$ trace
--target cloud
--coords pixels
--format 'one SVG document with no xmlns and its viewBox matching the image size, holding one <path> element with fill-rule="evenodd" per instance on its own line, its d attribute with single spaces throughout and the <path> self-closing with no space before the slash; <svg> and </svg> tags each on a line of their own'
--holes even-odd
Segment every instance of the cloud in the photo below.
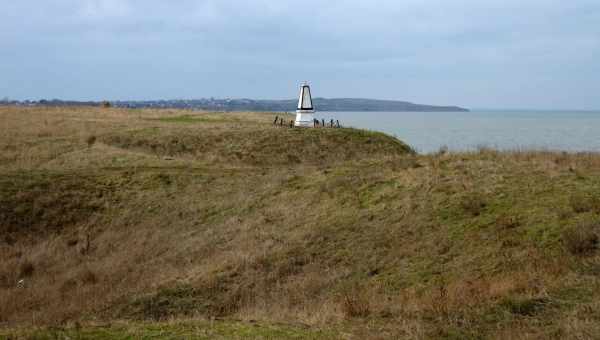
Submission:
<svg viewBox="0 0 600 340">
<path fill-rule="evenodd" d="M 321 84 L 322 96 L 357 96 L 405 99 L 433 103 L 473 106 L 540 106 L 544 95 L 551 96 L 564 106 L 581 97 L 586 100 L 582 105 L 600 107 L 600 100 L 590 95 L 599 87 L 597 60 L 600 56 L 600 5 L 596 0 L 559 1 L 555 0 L 492 0 L 484 1 L 466 0 L 342 1 L 200 0 L 50 0 L 46 1 L 22 0 L 0 5 L 0 40 L 8 53 L 0 54 L 4 75 L 11 83 L 0 83 L 0 95 L 23 96 L 61 96 L 72 98 L 115 96 L 122 98 L 134 97 L 229 96 L 286 97 L 299 80 L 312 79 Z M 62 83 L 60 89 L 20 85 L 22 74 L 42 81 L 56 74 L 68 74 L 71 82 L 83 82 L 85 86 Z M 94 86 L 94 81 L 110 82 L 109 74 L 128 78 L 114 87 Z M 159 75 L 164 86 L 151 86 L 146 83 Z M 529 96 L 512 90 L 520 84 L 526 86 Z M 557 83 L 551 87 L 545 84 L 550 78 Z"/>
<path fill-rule="evenodd" d="M 132 14 L 132 7 L 127 1 L 113 0 L 83 0 L 80 4 L 80 9 L 79 16 L 85 19 L 96 20 L 101 20 L 109 18 L 122 18 Z"/>
</svg>

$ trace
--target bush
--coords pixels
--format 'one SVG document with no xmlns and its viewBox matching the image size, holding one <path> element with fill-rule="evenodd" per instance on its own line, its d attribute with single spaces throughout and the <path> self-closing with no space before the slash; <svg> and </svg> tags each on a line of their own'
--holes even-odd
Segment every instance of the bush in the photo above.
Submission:
<svg viewBox="0 0 600 340">
<path fill-rule="evenodd" d="M 563 221 L 573 217 L 574 213 L 574 211 L 573 210 L 566 207 L 555 207 L 555 211 L 559 220 Z"/>
<path fill-rule="evenodd" d="M 596 227 L 595 225 L 580 225 L 578 226 L 565 229 L 562 234 L 562 240 L 565 247 L 568 252 L 574 255 L 586 255 L 591 253 L 596 250 L 598 246 L 599 238 L 595 231 Z"/>
<path fill-rule="evenodd" d="M 546 306 L 550 302 L 545 298 L 525 298 L 519 299 L 511 298 L 507 298 L 500 302 L 500 306 L 506 309 L 512 314 L 524 316 L 534 316 L 542 311 Z"/>
<path fill-rule="evenodd" d="M 363 292 L 357 289 L 353 289 L 342 294 L 341 301 L 341 307 L 342 311 L 347 318 L 355 318 L 366 317 L 370 315 L 371 311 L 369 300 Z"/>
<path fill-rule="evenodd" d="M 487 204 L 482 194 L 478 193 L 472 193 L 463 198 L 461 205 L 463 210 L 473 216 L 479 216 Z"/>
<path fill-rule="evenodd" d="M 95 143 L 97 138 L 95 137 L 97 136 L 92 135 L 86 138 L 86 142 L 88 146 L 88 147 L 92 147 Z"/>
<path fill-rule="evenodd" d="M 19 273 L 19 278 L 24 278 L 32 276 L 34 271 L 34 266 L 32 262 L 28 260 L 22 263 L 21 262 Z"/>
<path fill-rule="evenodd" d="M 505 215 L 500 215 L 496 220 L 496 224 L 499 228 L 504 229 L 512 229 L 520 226 L 521 224 L 520 218 L 517 216 L 512 216 L 504 214 Z"/>
<path fill-rule="evenodd" d="M 569 201 L 570 205 L 574 212 L 579 213 L 583 213 L 591 211 L 594 207 L 594 203 L 592 198 L 586 195 L 582 194 L 577 194 L 571 196 Z"/>
<path fill-rule="evenodd" d="M 5 289 L 11 287 L 12 283 L 12 281 L 8 275 L 9 274 L 3 273 L 1 273 L 0 276 L 0 288 Z"/>
<path fill-rule="evenodd" d="M 83 284 L 95 284 L 98 282 L 98 278 L 96 274 L 89 269 L 85 268 L 82 272 L 80 272 L 78 277 L 79 281 Z"/>
</svg>

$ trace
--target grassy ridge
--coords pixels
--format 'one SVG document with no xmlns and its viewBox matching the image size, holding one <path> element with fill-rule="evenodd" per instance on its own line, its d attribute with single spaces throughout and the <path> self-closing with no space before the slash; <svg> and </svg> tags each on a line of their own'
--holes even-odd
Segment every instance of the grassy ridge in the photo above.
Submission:
<svg viewBox="0 0 600 340">
<path fill-rule="evenodd" d="M 201 329 L 206 318 L 257 320 L 264 324 L 301 322 L 311 327 L 298 337 L 310 337 L 311 330 L 334 329 L 355 338 L 399 337 L 414 338 L 582 338 L 600 336 L 597 286 L 600 203 L 600 155 L 551 152 L 501 152 L 483 149 L 477 152 L 418 155 L 397 139 L 378 133 L 349 129 L 294 129 L 271 126 L 273 115 L 256 113 L 196 113 L 162 110 L 0 108 L 0 123 L 8 127 L 1 136 L 0 227 L 4 237 L 0 249 L 0 317 L 0 322 L 8 327 L 34 325 L 67 325 L 74 322 L 129 320 L 135 325 L 174 319 L 196 319 Z"/>
<path fill-rule="evenodd" d="M 126 133 L 121 132 L 103 136 L 101 141 L 108 145 L 131 150 L 135 150 L 159 156 L 169 156 L 208 161 L 213 165 L 231 165 L 236 164 L 266 167 L 302 164 L 319 165 L 329 165 L 337 162 L 357 159 L 373 154 L 392 156 L 402 155 L 413 151 L 407 145 L 382 133 L 351 129 L 301 129 L 279 128 L 261 129 L 260 125 L 253 129 L 207 130 L 200 134 L 191 127 L 163 129 L 157 128 L 133 130 Z M 159 120 L 164 122 L 191 124 L 200 122 L 213 124 L 227 120 L 217 121 L 213 119 L 190 119 L 184 116 Z"/>
</svg>

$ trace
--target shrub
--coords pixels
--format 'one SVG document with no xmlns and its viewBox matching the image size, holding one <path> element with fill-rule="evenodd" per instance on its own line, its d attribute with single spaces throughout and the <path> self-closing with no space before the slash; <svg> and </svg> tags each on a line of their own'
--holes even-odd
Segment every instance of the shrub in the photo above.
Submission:
<svg viewBox="0 0 600 340">
<path fill-rule="evenodd" d="M 511 216 L 504 214 L 505 215 L 500 215 L 496 220 L 496 224 L 499 228 L 504 229 L 512 229 L 517 227 L 521 225 L 521 224 L 520 220 L 518 216 Z"/>
<path fill-rule="evenodd" d="M 596 250 L 598 245 L 599 239 L 597 234 L 594 230 L 597 226 L 584 224 L 578 226 L 565 229 L 562 234 L 562 241 L 567 251 L 574 255 L 586 255 Z"/>
<path fill-rule="evenodd" d="M 12 281 L 6 273 L 0 273 L 0 288 L 5 289 L 9 288 L 10 287 L 12 283 L 11 281 Z"/>
<path fill-rule="evenodd" d="M 77 282 L 74 278 L 70 278 L 63 282 L 58 291 L 60 294 L 61 299 L 64 300 L 66 299 L 73 294 L 73 292 L 77 287 Z"/>
<path fill-rule="evenodd" d="M 572 195 L 569 200 L 569 204 L 570 204 L 573 211 L 579 214 L 590 211 L 594 208 L 594 200 L 590 196 L 582 194 L 575 194 L 577 195 Z"/>
<path fill-rule="evenodd" d="M 524 298 L 520 299 L 512 298 L 507 298 L 500 302 L 500 306 L 506 309 L 512 314 L 524 316 L 534 316 L 543 310 L 549 302 L 546 298 Z"/>
<path fill-rule="evenodd" d="M 344 292 L 341 297 L 341 308 L 344 315 L 348 318 L 355 318 L 366 317 L 370 315 L 371 309 L 369 301 L 367 297 L 364 292 L 355 288 L 351 290 Z"/>
<path fill-rule="evenodd" d="M 21 263 L 19 273 L 19 278 L 24 278 L 32 276 L 34 271 L 34 266 L 32 262 L 27 260 L 25 262 Z"/>
<path fill-rule="evenodd" d="M 555 207 L 555 211 L 559 220 L 563 221 L 573 217 L 574 212 L 573 210 L 566 207 Z"/>
<path fill-rule="evenodd" d="M 4 242 L 9 246 L 10 246 L 14 245 L 16 241 L 10 234 L 6 234 L 4 237 Z"/>
<path fill-rule="evenodd" d="M 200 314 L 210 317 L 223 317 L 233 315 L 246 304 L 251 304 L 254 298 L 254 294 L 250 285 L 233 285 L 224 278 L 211 277 L 195 286 L 181 284 L 169 287 L 162 287 L 152 294 L 136 298 L 123 308 L 120 312 L 121 316 L 127 318 L 158 320 L 163 320 L 169 317 L 178 316 L 189 316 Z"/>
<path fill-rule="evenodd" d="M 461 205 L 463 210 L 473 216 L 479 216 L 487 204 L 482 194 L 478 193 L 472 193 L 463 198 Z"/>
<path fill-rule="evenodd" d="M 79 281 L 83 284 L 95 284 L 98 282 L 98 278 L 96 274 L 89 269 L 85 268 L 79 275 Z"/>
<path fill-rule="evenodd" d="M 197 300 L 198 291 L 192 287 L 185 285 L 159 289 L 155 294 L 139 298 L 132 302 L 131 306 L 133 310 L 125 313 L 132 314 L 139 318 L 146 319 L 156 320 L 156 321 L 164 319 L 170 315 L 184 315 L 195 309 L 197 305 L 202 307 L 202 302 Z"/>
<path fill-rule="evenodd" d="M 95 137 L 97 136 L 92 135 L 86 138 L 86 142 L 88 146 L 88 147 L 92 147 L 95 143 L 97 138 Z"/>
</svg>

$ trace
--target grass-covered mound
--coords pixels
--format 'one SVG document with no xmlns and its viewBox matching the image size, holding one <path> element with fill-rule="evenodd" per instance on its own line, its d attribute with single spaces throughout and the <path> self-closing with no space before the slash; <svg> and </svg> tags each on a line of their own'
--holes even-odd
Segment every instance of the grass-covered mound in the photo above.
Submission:
<svg viewBox="0 0 600 340">
<path fill-rule="evenodd" d="M 266 167 L 270 166 L 303 164 L 307 165 L 325 165 L 343 161 L 377 157 L 391 157 L 412 153 L 411 149 L 401 141 L 382 133 L 361 130 L 349 128 L 337 129 L 328 128 L 318 129 L 279 127 L 264 125 L 245 127 L 241 122 L 237 128 L 214 126 L 213 120 L 184 119 L 180 116 L 161 121 L 185 126 L 165 126 L 116 132 L 102 137 L 102 141 L 109 145 L 148 153 L 156 156 L 179 157 L 207 161 L 213 164 L 241 164 Z M 199 129 L 188 125 L 205 123 L 208 128 Z M 226 120 L 218 120 L 217 123 L 226 124 Z"/>
<path fill-rule="evenodd" d="M 50 330 L 44 334 L 96 334 L 86 324 L 128 319 L 136 334 L 152 335 L 157 326 L 169 335 L 188 330 L 164 326 L 165 320 L 188 320 L 207 333 L 214 329 L 202 320 L 220 319 L 224 328 L 242 328 L 260 321 L 246 336 L 259 338 L 273 323 L 279 337 L 342 337 L 349 333 L 356 338 L 591 338 L 600 336 L 598 237 L 600 233 L 600 155 L 545 152 L 497 152 L 489 149 L 471 153 L 414 154 L 403 142 L 382 134 L 350 129 L 294 129 L 271 126 L 274 115 L 253 113 L 194 113 L 177 111 L 125 110 L 91 108 L 49 109 L 0 108 L 0 123 L 7 127 L 0 136 L 0 195 L 3 238 L 0 244 L 0 322 L 4 327 L 61 326 L 67 330 Z M 97 331 L 119 334 L 130 330 L 107 327 Z M 84 325 L 83 329 L 68 328 L 77 321 Z"/>
</svg>

